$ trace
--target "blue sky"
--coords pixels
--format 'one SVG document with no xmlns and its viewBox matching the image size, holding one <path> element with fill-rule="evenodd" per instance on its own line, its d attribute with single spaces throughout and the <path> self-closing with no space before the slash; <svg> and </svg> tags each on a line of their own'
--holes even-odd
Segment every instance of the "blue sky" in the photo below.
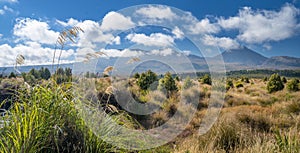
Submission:
<svg viewBox="0 0 300 153">
<path fill-rule="evenodd" d="M 130 46 L 145 46 L 150 50 L 160 49 L 161 52 L 166 51 L 169 45 L 174 45 L 179 48 L 182 52 L 198 54 L 197 49 L 186 37 L 188 35 L 198 37 L 200 42 L 209 46 L 216 46 L 222 50 L 226 50 L 245 46 L 254 50 L 268 57 L 273 56 L 289 56 L 300 57 L 300 0 L 285 1 L 279 0 L 266 0 L 262 1 L 254 0 L 230 0 L 226 1 L 212 0 L 207 1 L 157 0 L 113 0 L 105 1 L 101 0 L 79 1 L 53 0 L 51 1 L 25 0 L 0 0 L 0 66 L 13 65 L 15 58 L 18 54 L 24 54 L 26 58 L 25 65 L 38 64 L 47 64 L 51 63 L 56 40 L 60 31 L 74 25 L 82 27 L 86 32 L 80 35 L 78 43 L 65 48 L 61 61 L 67 63 L 87 53 L 100 50 L 111 56 L 118 56 L 120 52 Z M 159 4 L 166 5 L 162 7 L 146 5 L 135 10 L 137 12 L 128 15 L 126 12 L 118 12 L 118 10 L 133 6 L 143 4 Z M 168 28 L 152 26 L 141 27 L 146 23 L 155 25 L 163 22 L 168 22 L 168 24 L 173 25 Z M 168 7 L 168 6 L 177 8 L 185 12 L 184 14 Z M 178 13 L 183 15 L 184 19 L 177 19 Z M 140 53 L 132 52 L 132 56 L 136 56 Z M 119 35 L 111 34 L 116 30 Z M 207 53 L 208 57 L 215 55 Z M 98 48 L 104 45 L 107 48 Z M 139 16 L 129 16 L 135 14 Z"/>
</svg>

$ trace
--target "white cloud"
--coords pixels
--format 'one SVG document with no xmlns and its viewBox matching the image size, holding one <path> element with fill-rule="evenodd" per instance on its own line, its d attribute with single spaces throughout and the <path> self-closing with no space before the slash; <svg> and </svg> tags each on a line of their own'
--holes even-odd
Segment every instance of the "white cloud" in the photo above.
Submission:
<svg viewBox="0 0 300 153">
<path fill-rule="evenodd" d="M 119 36 L 116 36 L 112 41 L 110 44 L 113 44 L 120 45 L 121 41 Z"/>
<path fill-rule="evenodd" d="M 62 21 L 58 20 L 56 20 L 56 22 L 65 27 L 70 26 L 72 27 L 77 25 L 79 22 L 79 21 L 73 18 L 69 18 L 67 21 L 67 22 Z"/>
<path fill-rule="evenodd" d="M 220 30 L 219 26 L 216 24 L 210 22 L 208 18 L 205 18 L 200 21 L 195 22 L 195 23 L 188 26 L 188 30 L 193 34 L 199 34 L 214 33 L 218 33 Z"/>
<path fill-rule="evenodd" d="M 130 34 L 126 36 L 126 39 L 130 40 L 130 41 L 135 43 L 140 44 L 147 46 L 156 46 L 163 47 L 172 46 L 170 45 L 174 44 L 174 38 L 171 36 L 160 33 L 153 33 L 148 36 L 144 34 L 139 34 L 133 33 L 135 34 Z"/>
<path fill-rule="evenodd" d="M 19 44 L 13 47 L 7 44 L 4 44 L 0 45 L 1 54 L 0 55 L 0 66 L 5 66 L 14 65 L 16 56 L 19 54 L 23 55 L 25 57 L 25 61 L 24 65 L 33 65 L 50 64 L 52 63 L 53 53 L 54 53 L 54 49 L 45 47 L 42 47 L 40 43 L 34 42 L 25 42 L 25 44 Z M 68 63 L 72 62 L 71 58 L 74 54 L 74 50 L 70 49 L 68 50 L 63 50 L 60 63 Z"/>
<path fill-rule="evenodd" d="M 112 11 L 112 12 L 107 13 L 104 17 L 101 25 L 101 29 L 104 31 L 117 30 L 126 30 L 130 28 L 133 28 L 135 24 L 132 22 L 130 17 L 126 17 L 119 13 L 115 12 Z"/>
<path fill-rule="evenodd" d="M 294 35 L 298 27 L 299 30 L 299 23 L 297 23 L 297 17 L 299 14 L 299 10 L 292 5 L 287 4 L 282 7 L 280 11 L 276 12 L 277 11 L 259 10 L 253 10 L 249 7 L 244 7 L 243 9 L 239 10 L 239 14 L 237 16 L 231 17 L 227 19 L 223 18 L 223 17 L 219 19 L 218 24 L 225 29 L 235 29 L 239 30 L 239 35 L 236 37 L 240 40 L 247 43 L 260 43 L 272 41 L 278 41 L 283 40 L 290 37 Z"/>
<path fill-rule="evenodd" d="M 82 48 L 88 47 L 91 48 L 95 48 L 97 43 L 107 43 L 111 42 L 115 39 L 113 35 L 109 33 L 103 33 L 99 24 L 100 23 L 90 20 L 85 20 L 85 21 L 78 23 L 77 26 L 78 26 L 84 30 L 84 33 L 80 33 L 79 35 L 78 46 Z"/>
<path fill-rule="evenodd" d="M 267 50 L 271 50 L 272 48 L 273 47 L 269 44 L 264 44 L 263 47 L 264 48 Z"/>
<path fill-rule="evenodd" d="M 172 32 L 175 36 L 175 38 L 179 39 L 183 39 L 184 37 L 184 33 L 176 26 L 172 31 Z"/>
<path fill-rule="evenodd" d="M 167 56 L 172 54 L 173 52 L 174 51 L 170 48 L 165 48 L 167 49 L 157 50 L 155 49 L 150 51 L 150 54 L 153 55 Z"/>
<path fill-rule="evenodd" d="M 13 9 L 8 7 L 9 6 L 4 5 L 2 9 L 0 9 L 0 15 L 3 15 L 7 12 L 13 13 L 15 11 Z"/>
<path fill-rule="evenodd" d="M 13 3 L 18 3 L 18 0 L 0 0 L 0 2 L 4 2 Z"/>
<path fill-rule="evenodd" d="M 187 50 L 183 50 L 183 52 L 182 50 L 183 54 L 187 56 L 191 54 L 191 51 Z"/>
<path fill-rule="evenodd" d="M 0 34 L 0 38 L 4 37 L 3 36 L 3 34 Z"/>
<path fill-rule="evenodd" d="M 224 49 L 234 49 L 240 47 L 240 45 L 234 40 L 228 37 L 222 37 L 220 38 L 209 35 L 205 35 L 202 39 L 202 42 L 207 45 L 212 46 L 216 46 L 220 47 Z"/>
<path fill-rule="evenodd" d="M 144 7 L 137 10 L 136 9 L 136 14 L 138 15 L 142 15 L 144 17 L 156 20 L 172 20 L 177 17 L 175 13 L 169 8 L 171 7 L 161 6 L 153 6 L 149 5 L 151 6 Z"/>
<path fill-rule="evenodd" d="M 42 22 L 37 20 L 28 18 L 23 18 L 25 19 L 17 19 L 17 22 L 14 27 L 14 32 L 13 30 L 14 35 L 19 37 L 19 39 L 24 40 L 28 40 L 38 42 L 44 44 L 55 44 L 56 41 L 58 37 L 59 33 L 52 30 L 50 30 L 50 26 L 46 22 Z"/>
</svg>

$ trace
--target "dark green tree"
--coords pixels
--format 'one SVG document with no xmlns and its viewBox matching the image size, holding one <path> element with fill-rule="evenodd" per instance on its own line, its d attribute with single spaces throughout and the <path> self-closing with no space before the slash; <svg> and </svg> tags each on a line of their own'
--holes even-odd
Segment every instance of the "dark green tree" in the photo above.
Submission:
<svg viewBox="0 0 300 153">
<path fill-rule="evenodd" d="M 167 91 L 174 92 L 172 91 L 177 91 L 177 87 L 175 81 L 172 76 L 170 72 L 168 72 L 164 75 L 163 82 L 164 86 Z"/>
<path fill-rule="evenodd" d="M 39 71 L 40 75 L 41 78 L 45 80 L 48 80 L 51 76 L 51 74 L 48 68 L 46 68 L 42 67 Z"/>
<path fill-rule="evenodd" d="M 14 72 L 11 72 L 8 78 L 16 78 L 16 76 Z"/>
<path fill-rule="evenodd" d="M 147 90 L 151 85 L 152 84 L 156 81 L 157 81 L 157 75 L 153 72 L 150 70 L 149 70 L 146 72 L 141 74 L 137 82 L 137 83 L 140 88 L 140 89 L 145 90 Z"/>
<path fill-rule="evenodd" d="M 267 84 L 267 89 L 269 93 L 270 93 L 282 90 L 284 87 L 284 85 L 281 79 L 281 78 L 278 73 L 276 73 L 272 75 L 271 76 L 268 83 Z"/>
<path fill-rule="evenodd" d="M 39 71 L 38 71 L 33 68 L 29 71 L 29 73 L 27 74 L 31 75 L 36 79 L 40 79 L 40 75 Z"/>
</svg>

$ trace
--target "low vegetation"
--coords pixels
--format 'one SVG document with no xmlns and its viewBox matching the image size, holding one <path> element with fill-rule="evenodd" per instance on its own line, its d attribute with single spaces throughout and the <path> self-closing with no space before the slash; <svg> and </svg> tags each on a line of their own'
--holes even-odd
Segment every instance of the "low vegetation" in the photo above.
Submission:
<svg viewBox="0 0 300 153">
<path fill-rule="evenodd" d="M 73 89 L 77 88 L 74 82 L 79 80 L 73 76 L 71 69 L 59 69 L 51 76 L 45 68 L 38 70 L 32 70 L 19 76 L 0 78 L 0 84 L 2 113 L 0 127 L 0 152 L 7 152 L 165 152 L 183 152 L 187 153 L 210 152 L 256 152 L 260 153 L 269 152 L 299 152 L 300 138 L 300 103 L 299 78 L 281 75 L 276 73 L 261 77 L 249 77 L 246 72 L 236 76 L 227 78 L 226 83 L 225 103 L 216 122 L 208 132 L 202 135 L 198 135 L 198 130 L 207 111 L 212 93 L 212 78 L 208 74 L 195 78 L 175 76 L 168 72 L 160 77 L 150 70 L 142 73 L 137 73 L 127 80 L 126 85 L 137 102 L 153 104 L 159 108 L 155 113 L 148 115 L 138 115 L 127 112 L 119 105 L 113 91 L 111 78 L 89 73 L 86 79 L 95 83 L 96 97 L 88 90 L 83 89 L 85 99 L 89 99 L 88 104 L 93 106 L 95 98 L 108 115 L 112 116 L 117 123 L 126 127 L 139 130 L 149 129 L 165 124 L 177 111 L 183 116 L 190 111 L 187 107 L 182 107 L 179 103 L 182 95 L 189 95 L 189 97 L 197 100 L 198 104 L 197 110 L 192 120 L 183 132 L 174 140 L 160 147 L 142 151 L 125 150 L 109 144 L 93 133 L 86 125 L 75 106 L 83 101 L 74 97 Z M 191 99 L 184 99 L 191 102 Z"/>
</svg>

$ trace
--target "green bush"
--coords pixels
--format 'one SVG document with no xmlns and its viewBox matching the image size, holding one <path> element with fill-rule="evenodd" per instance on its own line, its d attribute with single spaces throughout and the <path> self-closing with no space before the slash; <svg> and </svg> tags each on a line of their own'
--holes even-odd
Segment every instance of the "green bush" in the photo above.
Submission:
<svg viewBox="0 0 300 153">
<path fill-rule="evenodd" d="M 149 70 L 146 72 L 141 74 L 137 82 L 137 83 L 140 88 L 140 89 L 145 90 L 147 90 L 151 85 L 152 84 L 156 81 L 157 81 L 157 75 L 153 72 L 150 70 Z"/>
<path fill-rule="evenodd" d="M 284 85 L 282 81 L 280 76 L 276 73 L 276 74 L 271 75 L 271 76 L 268 83 L 267 84 L 267 89 L 269 93 L 270 93 L 282 90 L 284 87 Z"/>
<path fill-rule="evenodd" d="M 212 84 L 212 81 L 210 75 L 206 74 L 205 74 L 202 79 L 202 83 L 210 85 Z"/>
<path fill-rule="evenodd" d="M 193 86 L 193 83 L 189 76 L 184 80 L 183 87 L 183 89 L 187 89 Z"/>
<path fill-rule="evenodd" d="M 8 78 L 16 78 L 16 77 L 15 73 L 11 72 Z"/>
<path fill-rule="evenodd" d="M 284 77 L 282 77 L 282 81 L 283 83 L 287 83 L 287 79 Z"/>
<path fill-rule="evenodd" d="M 227 80 L 226 83 L 226 90 L 230 90 L 229 89 L 234 87 L 233 82 L 232 80 Z"/>
<path fill-rule="evenodd" d="M 78 113 L 74 106 L 75 101 L 73 101 L 71 88 L 73 87 L 69 84 L 65 84 L 64 86 L 56 85 L 43 87 L 38 84 L 35 88 L 19 90 L 18 93 L 18 99 L 9 111 L 9 115 L 3 116 L 0 120 L 6 121 L 0 131 L 0 152 L 8 153 L 11 152 L 115 152 L 115 148 L 104 142 L 99 138 L 90 130 L 86 127 L 84 122 L 78 115 Z"/>
<path fill-rule="evenodd" d="M 294 79 L 294 78 L 290 80 L 287 84 L 287 89 L 290 91 L 298 91 L 299 89 L 299 80 L 298 79 Z"/>
<path fill-rule="evenodd" d="M 243 83 L 241 82 L 237 82 L 235 85 L 236 88 L 240 88 L 243 87 Z"/>
</svg>

